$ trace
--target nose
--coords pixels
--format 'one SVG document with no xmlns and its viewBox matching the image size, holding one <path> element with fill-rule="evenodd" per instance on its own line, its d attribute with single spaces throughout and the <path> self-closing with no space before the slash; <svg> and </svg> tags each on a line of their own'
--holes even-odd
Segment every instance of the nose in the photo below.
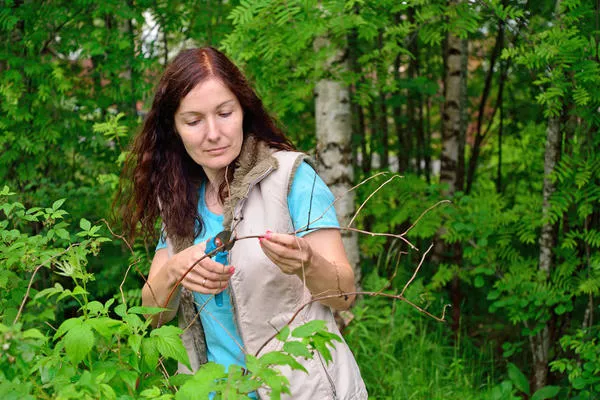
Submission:
<svg viewBox="0 0 600 400">
<path fill-rule="evenodd" d="M 214 142 L 218 141 L 220 134 L 217 122 L 215 117 L 209 117 L 207 120 L 207 140 Z"/>
</svg>

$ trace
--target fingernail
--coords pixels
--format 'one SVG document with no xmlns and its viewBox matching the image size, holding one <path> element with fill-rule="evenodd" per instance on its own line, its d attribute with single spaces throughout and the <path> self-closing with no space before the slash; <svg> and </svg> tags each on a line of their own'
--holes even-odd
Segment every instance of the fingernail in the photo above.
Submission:
<svg viewBox="0 0 600 400">
<path fill-rule="evenodd" d="M 260 237 L 258 237 L 259 242 L 260 242 L 265 238 L 262 236 Z"/>
<path fill-rule="evenodd" d="M 267 230 L 264 236 L 265 239 L 270 240 L 272 235 L 272 232 L 269 230 Z"/>
<path fill-rule="evenodd" d="M 235 267 L 231 266 L 229 269 L 229 273 L 232 274 L 235 272 Z"/>
</svg>

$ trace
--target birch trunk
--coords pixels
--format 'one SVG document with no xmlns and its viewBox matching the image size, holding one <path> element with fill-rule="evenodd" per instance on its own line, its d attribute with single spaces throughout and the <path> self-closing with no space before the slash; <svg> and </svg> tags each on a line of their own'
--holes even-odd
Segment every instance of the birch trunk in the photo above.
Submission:
<svg viewBox="0 0 600 400">
<path fill-rule="evenodd" d="M 546 145 L 545 149 L 544 172 L 543 197 L 542 215 L 544 220 L 547 220 L 550 210 L 550 199 L 556 189 L 556 184 L 549 178 L 559 160 L 561 145 L 561 138 L 560 121 L 559 117 L 553 117 L 548 120 Z M 551 341 L 551 333 L 549 324 L 547 322 L 540 332 L 530 338 L 530 343 L 532 350 L 534 373 L 534 391 L 546 386 L 548 372 L 549 352 Z M 548 278 L 553 267 L 553 261 L 552 251 L 556 243 L 556 238 L 557 234 L 556 225 L 546 221 L 542 227 L 539 242 L 540 246 L 539 269 L 544 272 Z"/>
<path fill-rule="evenodd" d="M 462 190 L 464 170 L 464 157 L 461 153 L 461 149 L 464 149 L 464 142 L 466 130 L 466 111 L 467 107 L 466 100 L 466 55 L 467 48 L 466 41 L 450 33 L 447 40 L 445 81 L 444 92 L 445 101 L 443 105 L 442 146 L 440 182 L 448 184 L 447 195 L 452 195 L 458 190 Z"/>
<path fill-rule="evenodd" d="M 464 149 L 467 121 L 467 82 L 467 41 L 461 39 L 450 31 L 447 36 L 444 57 L 445 74 L 444 79 L 444 96 L 445 100 L 442 111 L 442 145 L 440 183 L 448 185 L 443 195 L 451 198 L 456 191 L 462 190 L 464 178 Z M 433 257 L 434 261 L 460 265 L 462 257 L 462 249 L 459 243 L 451 245 L 438 238 L 444 234 L 443 228 L 438 231 Z M 452 301 L 452 329 L 457 335 L 460 325 L 460 321 L 462 297 L 459 276 L 454 276 L 448 287 Z"/>
<path fill-rule="evenodd" d="M 319 171 L 320 175 L 336 197 L 342 197 L 335 204 L 336 212 L 341 225 L 345 226 L 352 217 L 355 211 L 355 199 L 354 192 L 346 193 L 353 186 L 353 175 L 351 140 L 351 119 L 349 95 L 349 88 L 341 82 L 322 78 L 317 84 L 315 90 L 316 101 L 315 106 L 317 146 Z M 360 282 L 358 239 L 356 233 L 344 231 L 342 237 L 347 254 L 354 271 L 356 283 Z"/>
<path fill-rule="evenodd" d="M 554 261 L 552 252 L 557 240 L 557 225 L 548 221 L 551 206 L 550 199 L 556 190 L 556 185 L 550 177 L 558 162 L 560 157 L 562 137 L 560 116 L 549 117 L 546 133 L 546 139 L 544 165 L 543 200 L 542 211 L 542 217 L 545 222 L 542 226 L 539 241 L 540 248 L 539 269 L 549 278 L 553 267 Z M 534 369 L 533 386 L 534 391 L 544 387 L 547 382 L 549 355 L 551 340 L 551 334 L 550 323 L 547 322 L 535 336 L 530 336 L 530 344 L 532 352 Z M 561 0 L 557 0 L 555 7 L 556 13 L 560 21 L 560 6 Z"/>
</svg>

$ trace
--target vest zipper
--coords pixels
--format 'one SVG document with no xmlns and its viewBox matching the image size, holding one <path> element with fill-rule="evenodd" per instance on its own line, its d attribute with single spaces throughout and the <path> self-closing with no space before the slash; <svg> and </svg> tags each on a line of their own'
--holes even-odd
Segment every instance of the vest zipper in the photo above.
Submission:
<svg viewBox="0 0 600 400">
<path fill-rule="evenodd" d="M 273 171 L 274 167 L 270 166 L 269 168 L 249 185 L 248 184 L 248 189 L 245 194 L 242 198 L 234 208 L 233 212 L 233 216 L 230 228 L 232 234 L 234 233 L 235 219 L 237 212 L 241 210 L 248 196 L 251 189 Z M 239 318 L 239 315 L 237 311 L 237 302 L 235 296 L 234 284 L 231 284 L 229 292 L 231 305 L 234 316 L 234 320 L 237 326 L 238 332 L 241 338 L 244 343 L 244 336 L 242 332 L 241 325 Z M 231 266 L 232 249 L 228 253 L 228 262 Z"/>
</svg>

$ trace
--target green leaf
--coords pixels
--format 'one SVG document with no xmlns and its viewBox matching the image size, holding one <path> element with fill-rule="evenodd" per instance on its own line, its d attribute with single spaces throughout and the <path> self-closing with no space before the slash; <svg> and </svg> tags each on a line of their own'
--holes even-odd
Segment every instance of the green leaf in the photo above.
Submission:
<svg viewBox="0 0 600 400">
<path fill-rule="evenodd" d="M 313 320 L 309 322 L 296 328 L 292 332 L 292 336 L 298 338 L 302 338 L 310 336 L 317 332 L 317 331 L 326 329 L 326 322 L 322 320 Z"/>
<path fill-rule="evenodd" d="M 145 398 L 155 398 L 161 395 L 161 392 L 159 388 L 155 386 L 151 387 L 153 388 L 146 389 L 141 392 L 140 395 L 141 396 Z"/>
<path fill-rule="evenodd" d="M 301 370 L 307 373 L 309 372 L 297 361 L 291 356 L 287 354 L 283 353 L 279 351 L 274 351 L 265 354 L 259 358 L 260 362 L 269 365 L 275 365 L 282 366 L 286 365 L 290 366 L 293 370 Z"/>
<path fill-rule="evenodd" d="M 215 380 L 226 378 L 225 367 L 222 365 L 210 362 L 201 367 L 194 375 L 192 378 L 188 379 L 184 385 L 179 390 L 175 396 L 175 400 L 201 399 L 205 399 L 209 398 L 216 385 Z"/>
<path fill-rule="evenodd" d="M 44 340 L 48 339 L 38 330 L 33 328 L 27 330 L 23 332 L 23 338 L 30 339 L 38 339 L 46 341 Z"/>
<path fill-rule="evenodd" d="M 330 342 L 329 341 L 320 337 L 316 336 L 313 340 L 313 344 L 316 350 L 320 353 L 323 358 L 327 363 L 333 360 L 330 350 L 326 345 Z"/>
<path fill-rule="evenodd" d="M 516 387 L 518 389 L 528 395 L 530 394 L 530 388 L 528 380 L 525 375 L 521 372 L 517 366 L 512 363 L 508 363 L 508 374 L 510 379 Z"/>
<path fill-rule="evenodd" d="M 70 236 L 69 232 L 65 229 L 63 228 L 59 228 L 61 229 L 56 229 L 55 232 L 58 237 L 65 240 L 69 240 Z"/>
<path fill-rule="evenodd" d="M 59 326 L 53 338 L 55 340 L 62 336 L 63 335 L 72 328 L 77 325 L 81 325 L 82 321 L 78 318 L 71 318 L 66 320 Z"/>
<path fill-rule="evenodd" d="M 104 308 L 103 304 L 97 301 L 92 301 L 88 303 L 88 304 L 84 306 L 87 311 L 93 315 L 97 315 L 101 313 L 104 309 Z"/>
<path fill-rule="evenodd" d="M 148 338 L 144 338 L 141 343 L 142 357 L 143 362 L 149 371 L 154 371 L 157 365 L 159 357 L 159 353 L 157 349 L 157 344 L 156 346 L 157 340 L 153 337 Z"/>
<path fill-rule="evenodd" d="M 139 354 L 143 337 L 137 334 L 133 334 L 128 337 L 128 344 L 136 354 Z"/>
<path fill-rule="evenodd" d="M 158 351 L 162 356 L 172 358 L 191 368 L 188 356 L 182 341 L 179 335 L 183 332 L 181 329 L 177 327 L 167 325 L 153 330 L 150 335 L 151 338 L 155 338 L 156 342 L 156 347 Z"/>
<path fill-rule="evenodd" d="M 83 217 L 80 221 L 80 228 L 85 231 L 89 231 L 91 227 L 91 222 L 84 218 Z"/>
<path fill-rule="evenodd" d="M 55 212 L 57 210 L 62 206 L 66 199 L 64 198 L 62 199 L 60 199 L 54 202 L 52 206 L 52 208 Z"/>
<path fill-rule="evenodd" d="M 64 289 L 60 283 L 55 283 L 54 287 L 44 289 L 37 293 L 34 297 L 34 299 L 37 299 L 43 297 L 49 297 L 63 292 L 65 290 Z"/>
<path fill-rule="evenodd" d="M 558 395 L 559 391 L 560 391 L 560 387 L 556 386 L 546 386 L 542 388 L 541 388 L 534 393 L 530 400 L 543 400 L 552 398 Z"/>
<path fill-rule="evenodd" d="M 123 318 L 126 314 L 127 316 L 127 309 L 125 304 L 119 304 L 114 308 L 114 312 L 119 316 Z"/>
<path fill-rule="evenodd" d="M 474 281 L 474 285 L 476 288 L 480 288 L 484 286 L 485 284 L 485 282 L 482 276 L 481 275 L 477 275 L 479 276 L 476 276 Z"/>
<path fill-rule="evenodd" d="M 121 321 L 115 320 L 108 317 L 101 317 L 97 318 L 93 318 L 86 321 L 85 323 L 91 327 L 96 331 L 103 337 L 108 339 L 117 334 L 120 328 L 123 324 Z"/>
<path fill-rule="evenodd" d="M 154 315 L 164 311 L 168 311 L 168 309 L 164 308 L 156 307 L 152 307 L 134 306 L 134 307 L 129 308 L 128 313 L 145 315 L 150 314 Z"/>
<path fill-rule="evenodd" d="M 94 345 L 94 335 L 90 327 L 83 324 L 75 326 L 67 332 L 62 341 L 63 341 L 67 355 L 73 364 L 76 365 L 83 360 L 92 349 Z"/>
<path fill-rule="evenodd" d="M 278 340 L 283 342 L 284 341 L 289 337 L 290 331 L 289 325 L 287 325 L 283 327 L 277 335 L 276 337 Z"/>
<path fill-rule="evenodd" d="M 299 357 L 312 358 L 313 356 L 309 350 L 306 344 L 298 341 L 289 341 L 284 343 L 283 350 L 294 356 Z"/>
</svg>

